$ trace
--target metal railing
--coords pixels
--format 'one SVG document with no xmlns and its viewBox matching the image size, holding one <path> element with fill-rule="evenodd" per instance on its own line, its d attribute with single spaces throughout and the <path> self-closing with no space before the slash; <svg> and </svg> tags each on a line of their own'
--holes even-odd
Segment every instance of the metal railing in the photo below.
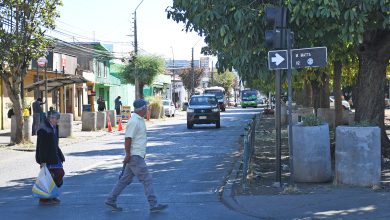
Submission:
<svg viewBox="0 0 390 220">
<path fill-rule="evenodd" d="M 243 159 L 243 167 L 242 184 L 245 189 L 247 185 L 247 177 L 250 166 L 252 155 L 254 151 L 255 134 L 256 134 L 255 130 L 256 130 L 257 119 L 258 115 L 255 115 L 245 128 L 244 131 L 244 135 L 243 142 L 244 146 Z"/>
</svg>

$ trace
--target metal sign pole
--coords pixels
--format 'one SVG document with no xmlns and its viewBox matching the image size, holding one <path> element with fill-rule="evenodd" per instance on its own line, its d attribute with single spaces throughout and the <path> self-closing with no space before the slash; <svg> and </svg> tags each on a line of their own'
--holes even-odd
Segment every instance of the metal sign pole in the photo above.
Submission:
<svg viewBox="0 0 390 220">
<path fill-rule="evenodd" d="M 283 70 L 276 70 L 275 89 L 276 89 L 275 96 L 275 119 L 276 139 L 276 147 L 275 151 L 276 155 L 276 183 L 277 181 L 280 185 L 282 184 L 281 179 L 281 102 L 280 98 L 281 92 L 281 71 Z"/>
<path fill-rule="evenodd" d="M 292 70 L 291 63 L 290 63 L 288 63 L 288 71 L 287 69 L 288 77 L 288 113 L 288 138 L 289 152 L 290 172 L 290 183 L 294 183 L 294 175 L 293 156 L 293 147 L 292 142 L 293 144 L 292 138 L 293 140 L 292 127 Z M 291 30 L 287 28 L 287 45 L 288 55 L 292 54 L 291 53 L 292 42 L 291 35 Z M 292 59 L 289 59 L 290 61 L 291 62 Z"/>
</svg>

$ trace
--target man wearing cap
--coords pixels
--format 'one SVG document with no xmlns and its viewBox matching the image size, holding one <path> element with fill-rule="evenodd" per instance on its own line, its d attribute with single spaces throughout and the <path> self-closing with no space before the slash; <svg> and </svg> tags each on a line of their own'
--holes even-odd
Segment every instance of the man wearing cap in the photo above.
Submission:
<svg viewBox="0 0 390 220">
<path fill-rule="evenodd" d="M 53 110 L 44 123 L 41 124 L 37 132 L 36 156 L 36 161 L 41 167 L 46 165 L 50 172 L 56 185 L 59 187 L 61 187 L 63 183 L 64 172 L 62 163 L 65 161 L 64 155 L 59 147 L 59 143 L 58 128 L 57 124 L 61 114 Z M 50 199 L 40 199 L 39 203 L 43 205 L 57 204 L 60 203 L 60 200 L 56 198 Z"/>
<path fill-rule="evenodd" d="M 157 212 L 165 209 L 169 206 L 165 204 L 158 204 L 153 188 L 152 181 L 152 177 L 148 170 L 147 166 L 144 159 L 146 154 L 147 138 L 146 127 L 144 118 L 147 113 L 147 107 L 148 103 L 142 99 L 134 100 L 133 107 L 134 105 L 134 112 L 130 120 L 127 124 L 125 135 L 125 157 L 123 161 L 125 165 L 124 172 L 112 190 L 105 202 L 106 205 L 114 211 L 121 211 L 123 208 L 118 207 L 116 201 L 118 197 L 127 185 L 129 185 L 132 181 L 135 175 L 143 185 L 145 190 L 145 194 L 149 203 L 151 212 Z"/>
</svg>

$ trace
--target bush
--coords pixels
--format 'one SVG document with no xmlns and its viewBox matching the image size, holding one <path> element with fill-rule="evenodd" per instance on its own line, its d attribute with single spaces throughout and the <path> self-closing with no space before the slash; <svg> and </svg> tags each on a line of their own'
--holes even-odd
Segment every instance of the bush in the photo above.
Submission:
<svg viewBox="0 0 390 220">
<path fill-rule="evenodd" d="M 373 125 L 375 124 L 368 122 L 370 121 L 365 120 L 363 121 L 358 122 L 354 122 L 349 126 L 354 127 L 373 127 L 377 125 Z"/>
<path fill-rule="evenodd" d="M 164 114 L 162 113 L 163 109 L 162 102 L 162 97 L 160 96 L 152 96 L 147 98 L 148 102 L 149 100 L 149 109 L 151 116 L 151 118 L 156 119 L 157 119 L 163 116 L 160 116 Z"/>
<path fill-rule="evenodd" d="M 305 126 L 317 126 L 322 124 L 322 122 L 318 117 L 313 114 L 312 114 L 302 117 L 302 125 Z"/>
</svg>

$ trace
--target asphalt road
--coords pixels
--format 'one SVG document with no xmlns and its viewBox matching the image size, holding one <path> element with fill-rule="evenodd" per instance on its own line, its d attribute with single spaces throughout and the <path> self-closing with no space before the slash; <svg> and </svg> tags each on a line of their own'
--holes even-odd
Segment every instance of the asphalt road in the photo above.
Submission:
<svg viewBox="0 0 390 220">
<path fill-rule="evenodd" d="M 261 111 L 257 109 L 229 109 L 221 115 L 221 128 L 217 129 L 212 125 L 195 125 L 194 129 L 188 130 L 185 125 L 186 121 L 184 115 L 160 121 L 156 121 L 148 126 L 148 147 L 146 159 L 154 179 L 154 186 L 159 202 L 169 204 L 169 209 L 161 213 L 149 214 L 147 201 L 144 195 L 142 185 L 136 180 L 124 190 L 118 201 L 119 206 L 124 208 L 124 212 L 112 212 L 104 206 L 104 200 L 117 180 L 123 156 L 123 133 L 103 136 L 92 140 L 85 141 L 62 148 L 65 154 L 66 160 L 64 166 L 66 175 L 62 189 L 61 204 L 54 206 L 39 206 L 37 200 L 31 197 L 31 188 L 39 169 L 34 159 L 34 152 L 22 152 L 0 149 L 0 207 L 1 219 L 149 219 L 250 219 L 250 218 L 226 207 L 220 202 L 219 193 L 232 169 L 233 164 L 237 157 L 239 146 L 239 139 L 246 124 L 254 114 Z"/>
</svg>

